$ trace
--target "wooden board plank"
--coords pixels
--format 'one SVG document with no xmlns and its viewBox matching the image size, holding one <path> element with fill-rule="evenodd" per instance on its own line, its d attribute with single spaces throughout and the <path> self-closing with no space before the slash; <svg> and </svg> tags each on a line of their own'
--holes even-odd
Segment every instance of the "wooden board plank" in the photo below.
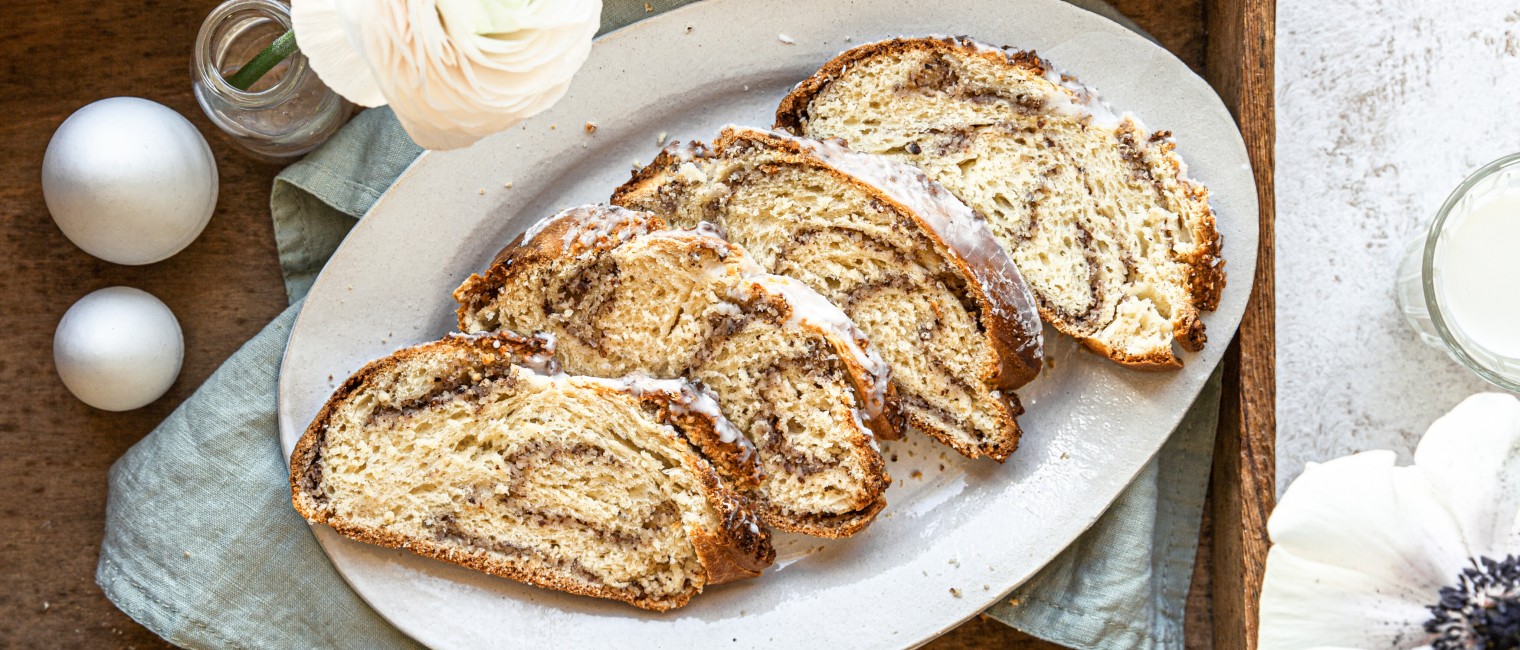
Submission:
<svg viewBox="0 0 1520 650">
<path fill-rule="evenodd" d="M 1211 538 L 1213 647 L 1252 649 L 1256 647 L 1260 590 L 1268 543 L 1265 523 L 1275 501 L 1275 431 L 1274 228 L 1274 90 L 1275 0 L 1210 0 L 1204 5 L 1209 35 L 1206 51 L 1205 75 L 1219 92 L 1240 124 L 1256 176 L 1260 209 L 1260 244 L 1252 294 L 1240 330 L 1225 359 L 1225 387 L 1211 483 Z"/>
<path fill-rule="evenodd" d="M 0 647 L 166 647 L 165 643 L 113 607 L 94 582 L 106 497 L 106 473 L 111 463 L 159 422 L 228 356 L 283 309 L 285 302 L 267 207 L 270 183 L 279 166 L 256 163 L 212 135 L 218 132 L 202 115 L 190 92 L 190 49 L 202 18 L 218 3 L 212 0 L 11 0 L 0 4 L 0 116 L 0 150 L 6 163 L 0 174 L 0 305 L 0 328 L 6 344 L 0 348 L 0 380 L 7 390 L 0 409 L 0 526 Z M 131 94 L 161 102 L 190 118 L 210 140 L 220 169 L 219 206 L 203 235 L 184 252 L 164 262 L 142 267 L 125 267 L 99 261 L 76 249 L 55 227 L 44 204 L 39 185 L 41 160 L 52 132 L 74 110 L 96 99 Z M 182 375 L 165 398 L 141 410 L 124 414 L 96 411 L 76 401 L 57 380 L 51 357 L 51 337 L 60 317 L 74 300 L 95 289 L 116 285 L 137 286 L 163 299 L 180 319 L 187 343 Z"/>
</svg>

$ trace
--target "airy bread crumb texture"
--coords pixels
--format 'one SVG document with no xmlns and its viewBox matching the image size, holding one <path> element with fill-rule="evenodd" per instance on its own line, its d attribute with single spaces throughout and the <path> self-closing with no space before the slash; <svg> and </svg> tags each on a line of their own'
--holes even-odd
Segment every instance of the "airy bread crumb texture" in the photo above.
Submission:
<svg viewBox="0 0 1520 650">
<path fill-rule="evenodd" d="M 756 575 L 771 555 L 768 539 L 711 474 L 711 470 L 673 427 L 657 418 L 637 394 L 606 380 L 541 374 L 510 363 L 485 346 L 457 336 L 451 341 L 415 348 L 372 364 L 343 387 L 309 430 L 292 460 L 296 507 L 303 515 L 362 541 L 409 548 L 420 553 L 546 587 L 621 600 L 654 610 L 679 606 L 722 574 L 701 548 L 725 537 L 734 546 L 730 528 L 748 538 L 749 552 L 735 551 Z"/>
<path fill-rule="evenodd" d="M 969 289 L 965 272 L 951 263 L 931 234 L 902 206 L 893 203 L 864 180 L 845 174 L 763 132 L 731 127 L 709 147 L 699 144 L 668 149 L 653 164 L 614 194 L 614 203 L 653 211 L 682 226 L 707 221 L 721 225 L 728 239 L 743 246 L 768 271 L 798 279 L 841 307 L 876 345 L 892 368 L 895 388 L 908 422 L 966 455 L 1005 459 L 1016 447 L 1020 432 L 1014 418 L 1023 411 L 1010 387 L 998 386 L 1000 359 L 982 323 L 981 306 Z"/>
<path fill-rule="evenodd" d="M 1123 364 L 1161 368 L 1181 366 L 1172 342 L 1188 350 L 1200 350 L 1206 339 L 1199 311 L 1215 309 L 1224 280 L 1218 238 L 1206 188 L 1189 180 L 1167 131 L 1148 132 L 1134 117 L 1111 114 L 1092 91 L 1059 74 L 1033 54 L 1003 50 L 960 39 L 899 39 L 863 46 L 840 55 L 785 99 L 778 114 L 778 124 L 812 138 L 843 138 L 852 149 L 884 155 L 919 167 L 985 216 L 1039 298 L 1042 316 L 1057 328 Z"/>
<path fill-rule="evenodd" d="M 556 360 L 569 372 L 607 377 L 636 373 L 691 379 L 713 391 L 725 416 L 754 444 L 763 473 L 754 501 L 769 526 L 833 538 L 862 530 L 885 504 L 883 493 L 889 482 L 868 421 L 889 428 L 885 415 L 868 407 L 870 384 L 886 382 L 887 366 L 865 369 L 874 353 L 850 350 L 865 343 L 841 340 L 861 336 L 832 305 L 801 305 L 778 286 L 738 247 L 706 232 L 658 230 L 665 224 L 653 215 L 605 206 L 590 206 L 561 213 L 503 252 L 491 270 L 468 279 L 457 292 L 461 329 L 468 332 L 503 330 L 553 336 Z"/>
</svg>

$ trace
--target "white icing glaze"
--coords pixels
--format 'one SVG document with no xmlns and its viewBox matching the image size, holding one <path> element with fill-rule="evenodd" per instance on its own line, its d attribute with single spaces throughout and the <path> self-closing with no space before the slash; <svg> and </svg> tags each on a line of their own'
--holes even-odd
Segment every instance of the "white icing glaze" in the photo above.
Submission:
<svg viewBox="0 0 1520 650">
<path fill-rule="evenodd" d="M 555 375 L 562 374 L 559 364 L 554 358 L 556 339 L 551 333 L 541 332 L 524 341 L 529 343 L 536 338 L 540 343 L 538 352 L 515 359 L 513 364 L 543 375 Z M 513 333 L 497 330 L 470 333 L 451 333 L 446 335 L 446 339 L 457 339 L 476 343 L 490 339 L 492 349 L 501 350 L 503 341 L 523 338 Z"/>
<path fill-rule="evenodd" d="M 550 224 L 563 219 L 573 219 L 562 236 L 566 250 L 576 244 L 608 250 L 636 237 L 662 237 L 700 240 L 717 250 L 717 258 L 701 269 L 711 283 L 723 282 L 731 287 L 727 302 L 719 302 L 711 308 L 718 314 L 735 318 L 745 315 L 744 305 L 753 301 L 744 289 L 751 286 L 782 297 L 792 308 L 784 327 L 794 328 L 806 325 L 825 331 L 844 346 L 840 353 L 847 354 L 871 377 L 872 385 L 865 395 L 859 395 L 860 409 L 851 408 L 860 429 L 877 449 L 872 430 L 864 424 L 857 411 L 864 410 L 869 417 L 879 417 L 884 409 L 890 369 L 844 312 L 798 280 L 768 274 L 738 246 L 726 240 L 720 227 L 707 221 L 687 229 L 649 230 L 649 221 L 639 212 L 611 206 L 587 206 L 566 210 L 535 225 L 524 237 L 526 246 Z M 757 453 L 753 443 L 723 416 L 719 404 L 707 389 L 681 379 L 657 379 L 642 373 L 615 379 L 576 377 L 578 381 L 593 383 L 642 395 L 657 391 L 667 396 L 671 409 L 678 413 L 695 413 L 711 420 L 721 442 L 738 446 L 741 461 L 750 462 Z M 552 335 L 540 334 L 547 351 L 518 364 L 542 376 L 566 377 L 552 357 L 555 341 Z M 689 156 L 705 155 L 705 147 L 673 144 L 666 151 L 687 151 Z"/>
<path fill-rule="evenodd" d="M 871 376 L 872 384 L 867 394 L 858 396 L 868 415 L 874 419 L 881 415 L 885 407 L 885 395 L 890 379 L 890 368 L 849 317 L 842 310 L 802 282 L 787 277 L 769 274 L 737 246 L 723 239 L 721 229 L 716 225 L 705 221 L 692 228 L 658 231 L 648 234 L 652 237 L 700 237 L 717 239 L 725 251 L 732 250 L 740 254 L 731 256 L 720 255 L 721 262 L 708 265 L 703 271 L 713 282 L 720 281 L 717 275 L 734 274 L 745 281 L 732 284 L 727 299 L 735 302 L 722 302 L 713 306 L 713 312 L 730 317 L 740 317 L 745 313 L 738 303 L 749 303 L 751 298 L 745 289 L 755 287 L 783 298 L 792 307 L 791 314 L 782 327 L 793 328 L 806 324 L 829 333 L 833 339 L 842 343 L 850 357 Z M 862 427 L 867 434 L 871 434 L 870 428 Z"/>
<path fill-rule="evenodd" d="M 852 151 L 836 141 L 818 141 L 796 137 L 785 133 L 744 127 L 729 126 L 738 135 L 768 136 L 796 143 L 823 163 L 880 190 L 895 202 L 906 207 L 918 221 L 946 244 L 942 253 L 961 259 L 989 299 L 990 307 L 995 314 L 1019 328 L 1020 347 L 1016 352 L 1038 364 L 1042 358 L 1043 340 L 1041 323 L 1033 294 L 1023 280 L 1014 262 L 993 236 L 984 218 L 952 195 L 917 168 L 880 156 Z"/>
<path fill-rule="evenodd" d="M 1101 99 L 1097 90 L 1083 84 L 1054 65 L 1047 59 L 1039 57 L 1045 72 L 1044 78 L 1052 85 L 1046 88 L 1044 109 L 1050 113 L 1090 120 L 1090 124 L 1113 130 L 1128 120 L 1139 127 L 1139 119 L 1129 112 L 1117 113 Z M 939 34 L 927 34 L 923 38 L 951 43 L 967 48 L 977 53 L 989 53 L 997 55 L 1011 62 L 1014 55 L 1026 53 L 1014 47 L 994 45 L 968 37 Z M 893 37 L 864 44 L 852 49 L 888 42 L 900 37 Z"/>
<path fill-rule="evenodd" d="M 540 332 L 535 335 L 544 342 L 541 351 L 524 358 L 519 364 L 542 374 L 551 375 L 563 374 L 559 363 L 554 357 L 556 350 L 556 339 L 552 333 Z"/>
<path fill-rule="evenodd" d="M 478 341 L 487 338 L 496 338 L 500 336 L 500 332 L 492 331 L 482 331 L 484 332 L 465 333 L 453 332 L 446 335 L 446 338 L 453 339 L 458 339 L 470 341 Z"/>
<path fill-rule="evenodd" d="M 770 274 L 761 274 L 747 279 L 745 283 L 736 286 L 729 298 L 742 301 L 746 298 L 741 293 L 745 287 L 756 287 L 769 293 L 782 296 L 791 308 L 791 312 L 784 326 L 793 327 L 807 325 L 833 334 L 832 338 L 843 343 L 852 360 L 871 376 L 872 384 L 866 394 L 861 396 L 862 408 L 871 419 L 879 418 L 884 410 L 887 387 L 890 383 L 891 369 L 865 336 L 842 310 L 802 282 L 789 277 Z M 862 425 L 863 430 L 870 434 L 871 430 Z"/>
<path fill-rule="evenodd" d="M 860 409 L 851 409 L 850 412 L 852 417 L 858 428 L 866 432 L 869 446 L 878 453 L 882 451 L 876 438 L 862 418 Z"/>
<path fill-rule="evenodd" d="M 1082 84 L 1074 77 L 1064 72 L 1047 59 L 1040 57 L 1040 61 L 1045 70 L 1044 78 L 1052 84 L 1045 94 L 1045 109 L 1053 113 L 1084 119 L 1090 118 L 1092 124 L 1115 130 L 1124 120 L 1134 120 L 1130 113 L 1117 114 L 1102 100 L 1096 90 Z M 994 53 L 1011 62 L 1014 55 L 1025 53 L 1014 47 L 1001 47 L 963 36 L 932 35 L 928 38 L 954 43 L 980 53 Z"/>
<path fill-rule="evenodd" d="M 552 216 L 541 219 L 530 226 L 522 235 L 522 241 L 526 243 L 533 240 L 551 223 L 558 218 L 563 217 L 568 210 Z"/>
<path fill-rule="evenodd" d="M 705 143 L 698 141 L 675 141 L 664 147 L 663 152 L 678 161 L 689 162 L 710 156 L 711 152 Z"/>
<path fill-rule="evenodd" d="M 1138 124 L 1138 119 L 1128 112 L 1118 114 L 1100 98 L 1096 90 L 1083 85 L 1074 78 L 1058 71 L 1048 60 L 1042 59 L 1046 68 L 1046 79 L 1066 91 L 1067 93 L 1050 92 L 1046 97 L 1045 109 L 1054 113 L 1081 119 L 1086 118 L 1091 120 L 1090 125 L 1112 130 L 1116 129 L 1127 121 Z"/>
<path fill-rule="evenodd" d="M 568 382 L 583 386 L 596 385 L 641 397 L 656 395 L 663 397 L 672 413 L 680 415 L 694 414 L 710 421 L 721 443 L 737 446 L 739 461 L 752 464 L 757 450 L 721 412 L 716 401 L 707 390 L 682 379 L 657 379 L 639 373 L 615 379 L 570 375 L 561 372 L 545 373 L 528 366 L 518 365 L 520 369 L 529 371 L 521 375 L 531 386 L 542 387 L 555 382 Z"/>
<path fill-rule="evenodd" d="M 706 174 L 692 161 L 685 161 L 678 166 L 676 172 L 677 177 L 689 182 L 696 183 L 706 182 L 707 178 Z"/>
<path fill-rule="evenodd" d="M 596 205 L 571 208 L 537 222 L 523 234 L 524 245 L 530 244 L 550 225 L 563 220 L 572 220 L 573 224 L 565 230 L 561 238 L 562 249 L 567 252 L 578 244 L 583 249 L 581 254 L 585 254 L 600 242 L 611 241 L 622 242 L 650 232 L 650 221 L 641 213 L 616 206 Z"/>
<path fill-rule="evenodd" d="M 664 396 L 672 412 L 679 414 L 696 414 L 709 420 L 722 443 L 738 446 L 740 460 L 747 463 L 755 456 L 755 448 L 722 413 L 717 401 L 708 390 L 683 379 L 658 379 L 642 374 L 632 374 L 619 379 L 611 379 L 586 376 L 567 375 L 554 357 L 556 338 L 552 333 L 541 332 L 534 335 L 541 343 L 541 350 L 517 360 L 513 365 L 526 372 L 518 374 L 529 381 L 530 386 L 543 387 L 545 382 L 574 381 L 583 385 L 594 384 L 640 396 L 658 393 Z M 467 334 L 453 333 L 449 337 L 476 341 L 489 338 L 502 338 L 508 335 L 498 331 Z M 500 341 L 494 341 L 493 348 L 500 349 Z"/>
<path fill-rule="evenodd" d="M 726 234 L 718 224 L 706 221 L 701 221 L 696 226 L 684 230 L 701 235 L 721 239 L 726 241 Z"/>
<path fill-rule="evenodd" d="M 722 282 L 726 276 L 733 275 L 741 278 L 764 273 L 764 269 L 735 244 L 728 242 L 719 226 L 704 221 L 691 228 L 681 229 L 670 229 L 650 232 L 647 236 L 683 239 L 697 238 L 709 244 L 717 254 L 718 260 L 711 262 L 700 270 L 705 283 Z"/>
<path fill-rule="evenodd" d="M 707 389 L 699 387 L 683 379 L 658 379 L 642 374 L 633 374 L 614 379 L 585 376 L 572 376 L 559 373 L 548 378 L 578 382 L 584 385 L 594 384 L 642 397 L 656 394 L 664 398 L 672 412 L 679 415 L 696 414 L 711 422 L 720 442 L 737 447 L 739 460 L 750 464 L 756 455 L 756 448 L 722 413 L 717 402 Z"/>
<path fill-rule="evenodd" d="M 721 302 L 716 304 L 712 307 L 712 311 L 726 317 L 735 318 L 741 317 L 744 312 L 740 306 L 730 302 Z"/>
<path fill-rule="evenodd" d="M 635 395 L 646 395 L 652 393 L 659 393 L 666 396 L 671 410 L 678 414 L 695 414 L 710 420 L 721 442 L 738 446 L 740 450 L 740 459 L 747 462 L 755 456 L 756 449 L 751 441 L 743 435 L 722 413 L 718 403 L 709 390 L 682 379 L 658 379 L 642 374 L 632 374 L 618 380 L 605 380 L 619 383 Z"/>
</svg>

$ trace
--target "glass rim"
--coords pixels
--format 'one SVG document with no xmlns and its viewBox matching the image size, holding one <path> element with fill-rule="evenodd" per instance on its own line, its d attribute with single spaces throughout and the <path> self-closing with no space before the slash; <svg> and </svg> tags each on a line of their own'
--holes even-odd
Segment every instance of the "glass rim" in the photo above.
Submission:
<svg viewBox="0 0 1520 650">
<path fill-rule="evenodd" d="M 1520 392 L 1520 379 L 1509 377 L 1494 371 L 1473 357 L 1456 338 L 1444 317 L 1442 304 L 1433 280 L 1436 252 L 1445 223 L 1458 203 L 1471 192 L 1474 187 L 1494 174 L 1510 167 L 1520 165 L 1520 152 L 1501 157 L 1486 164 L 1469 174 L 1445 200 L 1427 229 L 1421 269 L 1421 282 L 1431 323 L 1448 350 L 1462 364 L 1485 380 L 1509 391 Z"/>
<path fill-rule="evenodd" d="M 258 109 L 273 107 L 295 95 L 308 69 L 306 56 L 298 50 L 291 55 L 289 69 L 277 82 L 268 88 L 257 92 L 250 92 L 233 87 L 223 76 L 212 51 L 212 37 L 218 27 L 236 12 L 251 11 L 260 13 L 280 23 L 287 31 L 293 28 L 289 6 L 276 0 L 229 0 L 217 6 L 203 21 L 195 41 L 194 62 L 195 71 L 204 85 L 241 108 Z"/>
</svg>

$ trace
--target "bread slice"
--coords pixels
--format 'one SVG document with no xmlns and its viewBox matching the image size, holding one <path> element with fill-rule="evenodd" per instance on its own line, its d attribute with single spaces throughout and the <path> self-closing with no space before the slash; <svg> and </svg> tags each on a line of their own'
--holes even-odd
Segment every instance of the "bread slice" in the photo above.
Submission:
<svg viewBox="0 0 1520 650">
<path fill-rule="evenodd" d="M 705 586 L 757 575 L 775 559 L 769 536 L 743 498 L 724 487 L 710 464 L 689 445 L 686 436 L 718 439 L 727 426 L 712 403 L 679 382 L 646 380 L 621 381 L 545 374 L 543 342 L 503 335 L 455 336 L 401 351 L 368 364 L 338 387 L 299 441 L 290 460 L 294 508 L 310 522 L 326 524 L 352 539 L 412 552 L 542 587 L 623 601 L 648 610 L 680 607 Z"/>
<path fill-rule="evenodd" d="M 756 446 L 764 477 L 750 492 L 765 522 L 778 529 L 827 537 L 847 536 L 867 526 L 885 504 L 884 491 L 890 482 L 873 435 L 896 438 L 889 368 L 844 314 L 798 281 L 764 273 L 742 249 L 705 230 L 672 231 L 655 215 L 608 206 L 583 206 L 549 218 L 509 245 L 484 274 L 470 277 L 456 292 L 460 328 L 468 333 L 505 329 L 554 337 L 557 359 L 569 372 L 610 377 L 636 372 L 690 379 L 713 391 L 724 413 Z"/>
<path fill-rule="evenodd" d="M 912 424 L 966 455 L 1005 459 L 1016 447 L 1020 433 L 1015 417 L 1023 411 L 1013 391 L 1035 377 L 1041 364 L 1041 330 L 1033 300 L 1013 263 L 995 242 L 982 219 L 916 169 L 878 157 L 853 153 L 834 143 L 822 143 L 755 129 L 729 126 L 714 143 L 670 146 L 615 193 L 613 202 L 629 207 L 656 211 L 680 226 L 706 220 L 722 226 L 728 239 L 745 247 L 767 270 L 801 280 L 843 308 L 890 362 L 903 413 Z"/>
<path fill-rule="evenodd" d="M 777 126 L 812 138 L 844 138 L 852 149 L 883 155 L 918 166 L 988 219 L 999 241 L 1008 249 L 1037 296 L 1042 314 L 1053 326 L 1121 364 L 1149 368 L 1177 368 L 1182 362 L 1172 343 L 1196 352 L 1207 340 L 1199 311 L 1216 309 L 1225 280 L 1215 219 L 1205 186 L 1190 180 L 1168 131 L 1148 131 L 1135 117 L 1114 115 L 1093 92 L 1033 53 L 993 47 L 964 38 L 903 38 L 859 46 L 831 60 L 784 99 L 777 112 Z"/>
</svg>

